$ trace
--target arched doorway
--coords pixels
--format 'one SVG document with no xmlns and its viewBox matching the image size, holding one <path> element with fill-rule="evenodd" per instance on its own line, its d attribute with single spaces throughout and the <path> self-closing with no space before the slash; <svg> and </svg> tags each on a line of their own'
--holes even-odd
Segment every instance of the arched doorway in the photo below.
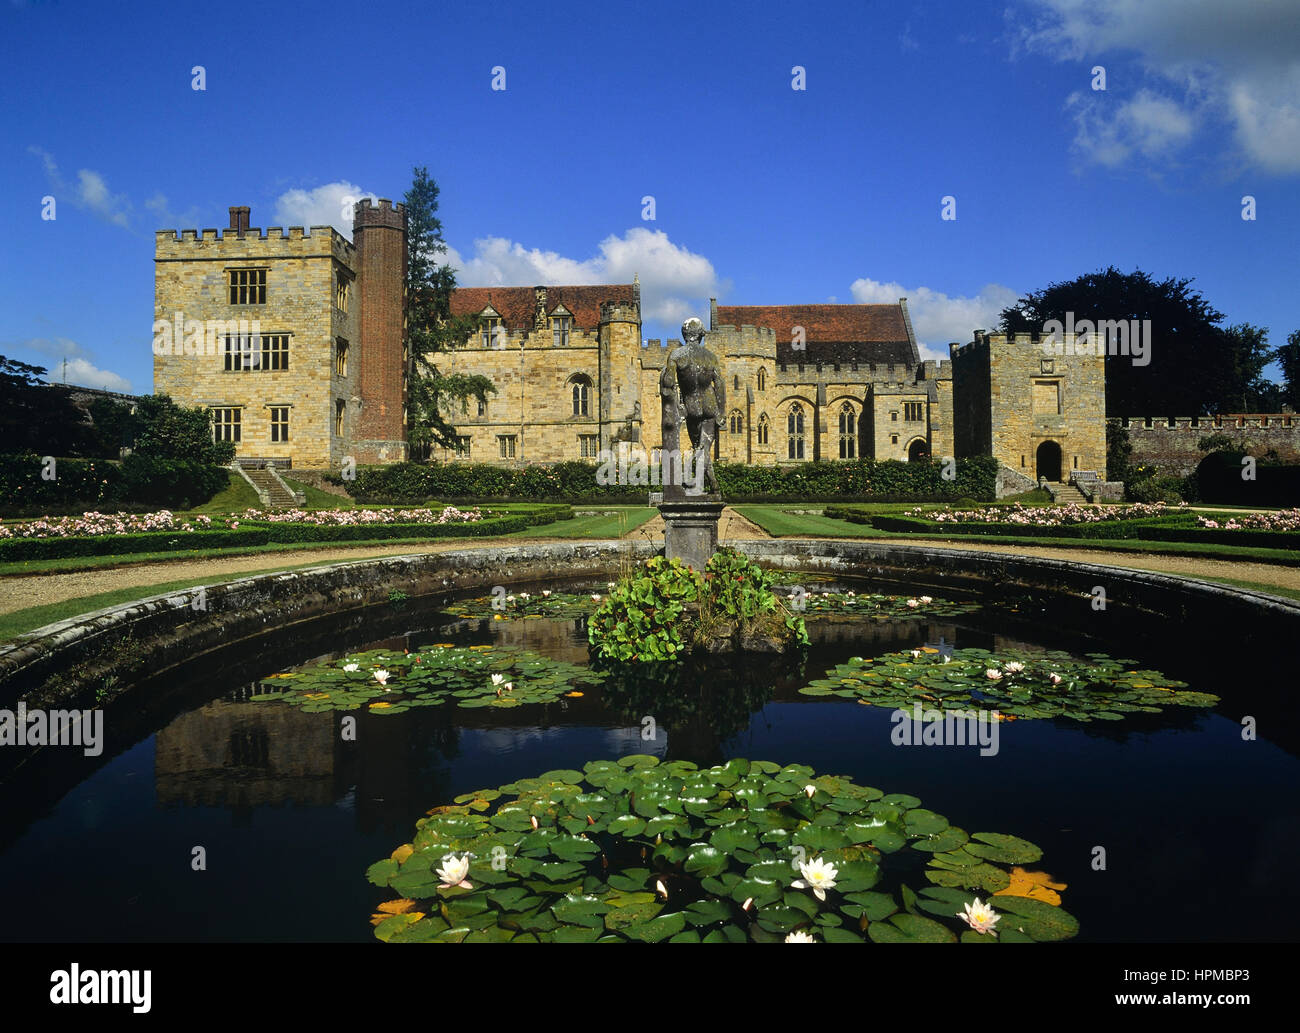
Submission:
<svg viewBox="0 0 1300 1033">
<path fill-rule="evenodd" d="M 919 438 L 912 441 L 908 446 L 907 452 L 908 458 L 908 462 L 919 462 L 924 461 L 929 458 L 928 448 L 925 440 Z"/>
<path fill-rule="evenodd" d="M 1041 443 L 1036 450 L 1036 479 L 1040 480 L 1045 478 L 1050 482 L 1060 482 L 1062 471 L 1062 456 L 1061 449 L 1058 443 L 1049 440 Z"/>
</svg>

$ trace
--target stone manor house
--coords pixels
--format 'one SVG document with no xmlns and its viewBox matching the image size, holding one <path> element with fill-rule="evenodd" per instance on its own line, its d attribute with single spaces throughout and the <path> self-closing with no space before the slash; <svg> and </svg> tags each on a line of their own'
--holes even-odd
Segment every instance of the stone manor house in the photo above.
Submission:
<svg viewBox="0 0 1300 1033">
<path fill-rule="evenodd" d="M 157 232 L 153 390 L 213 411 L 215 436 L 236 442 L 238 461 L 337 471 L 349 456 L 361 465 L 408 459 L 406 394 L 411 358 L 404 342 L 405 206 L 365 200 L 356 205 L 352 243 L 330 227 L 251 228 L 249 207 L 231 207 L 229 228 Z M 1104 362 L 1102 355 L 1047 355 L 1036 339 L 975 332 L 970 344 L 950 346 L 950 360 L 921 361 L 905 298 L 894 304 L 725 306 L 711 301 L 705 345 L 719 358 L 725 376 L 726 408 L 716 443 L 718 461 L 781 465 L 865 457 L 900 461 L 993 454 L 1001 462 L 1000 492 L 1020 491 L 1044 476 L 1050 481 L 1105 479 Z M 459 288 L 452 310 L 477 318 L 478 329 L 462 346 L 438 357 L 442 371 L 485 374 L 497 387 L 487 403 L 450 416 L 460 434 L 456 448 L 435 451 L 436 461 L 515 464 L 598 459 L 601 453 L 657 448 L 660 436 L 659 377 L 674 341 L 642 340 L 640 284 Z"/>
</svg>

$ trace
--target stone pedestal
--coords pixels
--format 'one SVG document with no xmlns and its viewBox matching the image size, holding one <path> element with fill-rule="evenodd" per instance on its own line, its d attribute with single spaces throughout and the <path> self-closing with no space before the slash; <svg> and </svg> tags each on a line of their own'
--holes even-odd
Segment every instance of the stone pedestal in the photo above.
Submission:
<svg viewBox="0 0 1300 1033">
<path fill-rule="evenodd" d="M 656 503 L 665 523 L 665 556 L 670 559 L 675 558 L 698 570 L 703 570 L 718 547 L 718 522 L 725 504 L 718 494 L 701 494 L 676 498 L 666 497 Z"/>
</svg>

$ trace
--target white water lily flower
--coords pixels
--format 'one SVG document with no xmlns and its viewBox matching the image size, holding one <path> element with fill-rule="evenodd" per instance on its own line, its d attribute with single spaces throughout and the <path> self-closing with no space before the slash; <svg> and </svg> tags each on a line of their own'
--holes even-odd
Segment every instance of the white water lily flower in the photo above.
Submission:
<svg viewBox="0 0 1300 1033">
<path fill-rule="evenodd" d="M 550 590 L 543 590 L 542 594 L 544 598 L 545 597 L 549 597 L 552 594 Z"/>
<path fill-rule="evenodd" d="M 1013 661 L 1005 664 L 1005 669 L 1007 673 L 1016 674 L 1023 672 L 1025 664 Z"/>
<path fill-rule="evenodd" d="M 995 681 L 1001 680 L 1003 676 L 1001 672 L 993 668 L 988 668 L 985 672 L 986 677 L 990 680 Z"/>
<path fill-rule="evenodd" d="M 616 586 L 616 582 L 608 582 L 607 585 L 608 589 L 613 590 Z"/>
<path fill-rule="evenodd" d="M 976 897 L 973 902 L 964 905 L 964 911 L 955 914 L 966 922 L 976 932 L 982 934 L 987 933 L 994 936 L 998 935 L 993 927 L 1000 919 L 1000 915 L 996 914 L 990 906 Z"/>
<path fill-rule="evenodd" d="M 1059 674 L 1054 673 L 1049 676 L 1049 679 L 1052 685 L 1059 685 L 1063 679 Z"/>
<path fill-rule="evenodd" d="M 810 888 L 819 900 L 825 901 L 825 891 L 836 886 L 835 880 L 839 870 L 819 857 L 805 863 L 800 863 L 799 867 L 802 878 L 793 882 L 792 886 L 797 889 Z"/>
<path fill-rule="evenodd" d="M 804 791 L 809 798 L 813 797 L 816 791 L 816 786 L 809 784 L 804 787 Z"/>
<path fill-rule="evenodd" d="M 906 605 L 910 608 L 915 608 L 920 605 L 919 600 L 914 598 L 906 600 Z"/>
<path fill-rule="evenodd" d="M 449 854 L 443 859 L 444 863 L 442 867 L 437 870 L 437 874 L 443 881 L 438 888 L 443 889 L 459 887 L 472 890 L 472 884 L 468 882 L 467 878 L 470 862 L 470 856 L 467 852 L 458 860 L 454 854 Z"/>
<path fill-rule="evenodd" d="M 918 649 L 911 650 L 911 655 L 915 658 L 919 658 L 922 652 Z"/>
<path fill-rule="evenodd" d="M 344 665 L 343 670 L 346 672 L 355 672 L 359 670 L 359 664 L 354 662 Z"/>
<path fill-rule="evenodd" d="M 789 933 L 785 938 L 784 942 L 789 943 L 816 943 L 815 938 L 805 931 L 797 930 Z"/>
<path fill-rule="evenodd" d="M 924 595 L 919 597 L 920 602 L 924 604 L 929 604 L 933 602 L 933 598 L 929 596 Z"/>
<path fill-rule="evenodd" d="M 505 679 L 503 675 L 498 673 L 491 674 L 491 682 L 493 686 L 501 686 Z"/>
<path fill-rule="evenodd" d="M 513 692 L 513 682 L 506 682 L 503 687 L 505 692 Z"/>
<path fill-rule="evenodd" d="M 389 671 L 382 669 L 374 670 L 374 677 L 381 685 L 385 685 L 391 675 Z"/>
<path fill-rule="evenodd" d="M 529 593 L 522 592 L 518 594 L 520 599 L 527 600 L 531 597 Z"/>
<path fill-rule="evenodd" d="M 599 603 L 602 599 L 601 595 L 597 594 L 592 594 L 590 597 L 593 601 Z"/>
</svg>

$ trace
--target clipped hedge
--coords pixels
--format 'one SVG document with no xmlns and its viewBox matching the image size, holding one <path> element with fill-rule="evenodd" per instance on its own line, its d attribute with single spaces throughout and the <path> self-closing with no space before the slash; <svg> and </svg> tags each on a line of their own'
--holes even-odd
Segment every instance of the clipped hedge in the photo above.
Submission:
<svg viewBox="0 0 1300 1033">
<path fill-rule="evenodd" d="M 827 506 L 823 515 L 896 533 L 915 533 L 933 536 L 968 536 L 1068 538 L 1086 540 L 1127 540 L 1193 543 L 1300 550 L 1300 533 L 1249 529 L 1229 530 L 1188 526 L 1182 516 L 1169 519 L 1116 520 L 1056 526 L 1025 525 L 1008 523 L 946 523 L 915 517 L 875 514 L 844 506 Z"/>
<path fill-rule="evenodd" d="M 992 501 L 998 463 L 989 456 L 956 460 L 954 480 L 944 479 L 942 461 L 908 462 L 865 459 L 850 461 L 812 462 L 791 466 L 757 466 L 740 463 L 718 463 L 716 471 L 722 495 L 729 501 L 769 501 L 863 499 L 882 501 L 952 501 L 964 498 Z M 361 468 L 350 482 L 332 474 L 326 479 L 343 487 L 361 503 L 411 504 L 431 498 L 461 501 L 552 499 L 596 503 L 645 503 L 648 494 L 659 489 L 651 485 L 599 485 L 596 480 L 597 465 L 575 461 L 515 468 L 483 464 L 429 464 L 405 463 Z"/>
<path fill-rule="evenodd" d="M 187 532 L 168 531 L 86 537 L 16 539 L 0 540 L 0 562 L 6 562 L 159 552 L 183 552 L 209 549 L 242 548 L 273 544 L 365 542 L 460 537 L 472 538 L 498 536 L 572 517 L 572 510 L 566 506 L 539 506 L 528 512 L 488 518 L 478 523 L 418 524 L 379 524 L 332 526 L 300 524 L 248 523 L 235 528 Z"/>
<path fill-rule="evenodd" d="M 33 512 L 44 516 L 67 511 L 129 506 L 133 509 L 187 508 L 205 503 L 229 485 L 229 470 L 191 460 L 172 460 L 133 454 L 119 463 L 102 459 L 55 458 L 52 480 L 43 479 L 44 458 L 33 454 L 0 455 L 0 505 L 8 513 Z"/>
</svg>

